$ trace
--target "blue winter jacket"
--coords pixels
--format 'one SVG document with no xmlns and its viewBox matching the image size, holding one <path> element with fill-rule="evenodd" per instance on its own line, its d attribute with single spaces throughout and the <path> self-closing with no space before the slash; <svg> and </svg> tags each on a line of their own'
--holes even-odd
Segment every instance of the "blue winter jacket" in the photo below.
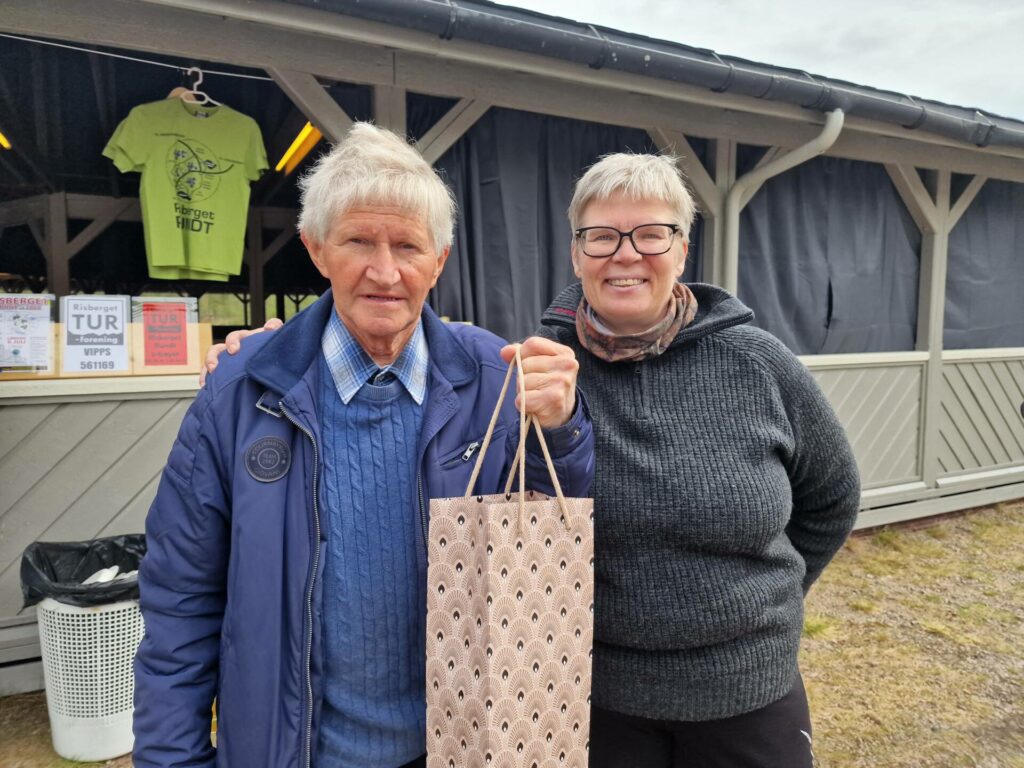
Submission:
<svg viewBox="0 0 1024 768">
<path fill-rule="evenodd" d="M 146 522 L 148 551 L 140 567 L 139 584 L 146 631 L 135 661 L 134 766 L 230 766 L 234 768 L 309 768 L 316 744 L 324 658 L 321 629 L 323 544 L 329 536 L 320 479 L 323 473 L 317 400 L 322 331 L 334 305 L 330 291 L 278 331 L 247 338 L 237 356 L 224 355 L 185 416 Z M 475 459 L 473 446 L 483 437 L 506 371 L 498 352 L 504 342 L 489 332 L 470 326 L 443 324 L 427 306 L 422 315 L 430 356 L 429 384 L 419 449 L 420 557 L 426 559 L 427 498 L 462 496 Z M 569 496 L 586 496 L 593 474 L 593 431 L 580 393 L 576 413 L 567 426 L 545 432 L 563 490 Z M 499 492 L 518 438 L 518 415 L 510 396 L 504 407 L 476 489 L 480 493 Z M 541 455 L 528 454 L 529 487 L 551 491 Z M 210 744 L 211 703 L 217 699 L 218 749 Z M 260 440 L 263 451 L 258 462 L 252 450 Z"/>
</svg>

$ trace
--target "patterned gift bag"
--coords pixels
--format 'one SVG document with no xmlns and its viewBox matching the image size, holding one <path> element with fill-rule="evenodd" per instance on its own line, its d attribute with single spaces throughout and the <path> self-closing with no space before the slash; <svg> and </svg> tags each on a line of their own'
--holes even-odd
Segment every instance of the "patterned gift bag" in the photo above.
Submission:
<svg viewBox="0 0 1024 768">
<path fill-rule="evenodd" d="M 432 500 L 430 510 L 426 656 L 428 768 L 587 768 L 593 624 L 593 545 L 592 500 L 564 498 L 539 424 L 521 415 L 518 453 L 503 495 L 469 496 L 478 476 L 513 370 L 521 364 L 518 354 L 508 373 L 464 497 Z M 531 424 L 536 430 L 557 497 L 524 490 L 525 440 Z M 518 467 L 519 491 L 510 491 Z"/>
</svg>

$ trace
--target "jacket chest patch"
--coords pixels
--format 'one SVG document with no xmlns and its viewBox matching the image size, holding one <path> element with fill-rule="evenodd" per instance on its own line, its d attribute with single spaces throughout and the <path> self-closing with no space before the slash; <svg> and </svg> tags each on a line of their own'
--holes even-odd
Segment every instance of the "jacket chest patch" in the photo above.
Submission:
<svg viewBox="0 0 1024 768">
<path fill-rule="evenodd" d="M 273 482 L 284 476 L 289 470 L 291 463 L 290 448 L 284 440 L 276 437 L 264 437 L 255 441 L 247 448 L 245 456 L 245 465 L 248 472 L 255 480 L 266 483 Z"/>
</svg>

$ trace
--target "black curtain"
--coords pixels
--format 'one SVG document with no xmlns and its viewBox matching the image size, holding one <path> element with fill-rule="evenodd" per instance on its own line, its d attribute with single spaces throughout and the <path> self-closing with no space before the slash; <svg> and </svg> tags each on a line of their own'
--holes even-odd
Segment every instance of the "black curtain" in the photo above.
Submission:
<svg viewBox="0 0 1024 768">
<path fill-rule="evenodd" d="M 952 349 L 1024 346 L 1024 185 L 1009 182 L 988 180 L 949 236 L 944 337 L 944 347 Z"/>
<path fill-rule="evenodd" d="M 656 152 L 647 132 L 500 108 L 491 108 L 435 165 L 454 191 L 460 208 L 452 253 L 430 302 L 440 314 L 479 325 L 507 338 L 522 338 L 535 330 L 541 313 L 560 290 L 575 280 L 569 256 L 570 231 L 566 216 L 573 184 L 590 164 L 606 153 L 621 151 Z M 408 117 L 411 135 L 420 137 L 451 103 L 419 97 L 409 100 Z M 699 272 L 698 258 L 692 258 L 684 280 Z M 696 255 L 698 244 L 691 241 L 691 254 Z M 703 141 L 694 143 L 706 152 Z M 699 227 L 690 239 L 699 237 Z"/>
<path fill-rule="evenodd" d="M 755 310 L 757 324 L 777 336 L 797 354 L 851 353 L 912 350 L 915 339 L 919 266 L 920 235 L 883 168 L 875 164 L 821 156 L 767 181 L 741 214 L 739 253 L 739 297 Z"/>
</svg>

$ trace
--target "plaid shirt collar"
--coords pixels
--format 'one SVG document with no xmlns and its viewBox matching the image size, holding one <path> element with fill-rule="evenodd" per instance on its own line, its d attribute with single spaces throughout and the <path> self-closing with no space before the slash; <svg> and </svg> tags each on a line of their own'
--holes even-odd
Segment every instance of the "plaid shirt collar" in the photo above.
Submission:
<svg viewBox="0 0 1024 768">
<path fill-rule="evenodd" d="M 339 318 L 335 310 L 331 312 L 322 336 L 322 350 L 341 400 L 347 405 L 370 377 L 389 371 L 403 384 L 417 404 L 422 405 L 426 392 L 427 375 L 429 364 L 428 349 L 421 319 L 417 324 L 414 333 L 394 363 L 381 369 L 354 338 Z"/>
</svg>

